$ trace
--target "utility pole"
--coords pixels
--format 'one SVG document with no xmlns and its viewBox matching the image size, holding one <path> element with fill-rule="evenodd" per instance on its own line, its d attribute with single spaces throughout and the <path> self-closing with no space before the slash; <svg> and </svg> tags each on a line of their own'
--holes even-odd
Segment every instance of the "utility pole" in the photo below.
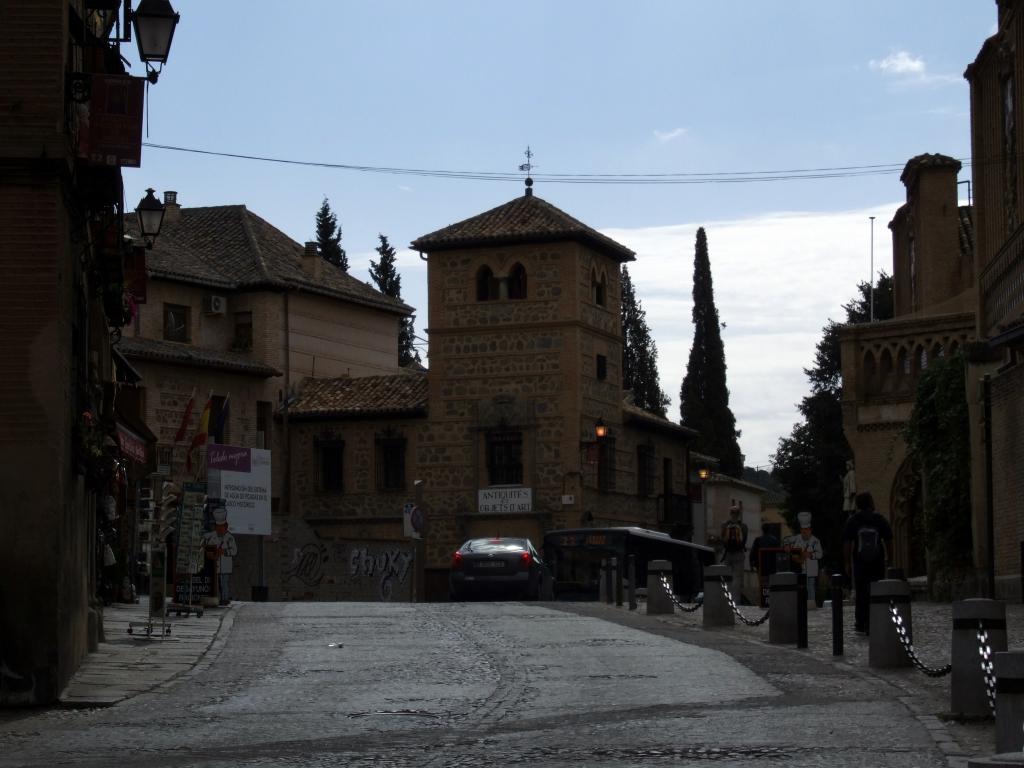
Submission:
<svg viewBox="0 0 1024 768">
<path fill-rule="evenodd" d="M 874 224 L 875 216 L 869 216 L 870 222 L 870 240 L 870 266 L 869 289 L 869 301 L 870 307 L 869 311 L 870 321 L 874 322 L 874 270 L 873 266 L 874 256 Z"/>
</svg>

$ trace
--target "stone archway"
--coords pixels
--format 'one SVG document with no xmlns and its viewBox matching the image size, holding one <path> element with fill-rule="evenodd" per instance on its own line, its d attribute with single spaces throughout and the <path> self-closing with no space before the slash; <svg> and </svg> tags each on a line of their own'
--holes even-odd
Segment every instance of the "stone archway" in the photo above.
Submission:
<svg viewBox="0 0 1024 768">
<path fill-rule="evenodd" d="M 910 459 L 906 459 L 900 467 L 893 482 L 889 514 L 893 531 L 893 540 L 892 565 L 903 570 L 906 577 L 927 576 L 927 563 L 923 515 L 921 473 L 913 465 Z"/>
</svg>

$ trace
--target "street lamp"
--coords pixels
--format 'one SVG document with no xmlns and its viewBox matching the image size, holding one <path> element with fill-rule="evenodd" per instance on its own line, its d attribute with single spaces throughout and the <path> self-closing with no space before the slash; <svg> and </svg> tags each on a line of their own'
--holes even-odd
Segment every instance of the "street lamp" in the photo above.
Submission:
<svg viewBox="0 0 1024 768">
<path fill-rule="evenodd" d="M 608 433 L 608 428 L 603 421 L 603 419 L 599 417 L 595 423 L 595 435 L 598 440 L 604 439 Z"/>
<path fill-rule="evenodd" d="M 139 224 L 140 232 L 145 242 L 147 249 L 151 249 L 157 236 L 160 232 L 165 212 L 165 206 L 155 197 L 153 188 L 148 188 L 145 195 L 140 201 L 135 210 Z"/>
<path fill-rule="evenodd" d="M 175 28 L 180 18 L 168 0 L 140 0 L 138 8 L 132 11 L 131 0 L 124 0 L 124 37 L 117 37 L 115 43 L 130 42 L 133 27 L 140 58 L 146 64 L 146 77 L 152 84 L 156 82 L 160 71 L 152 67 L 153 62 L 161 66 L 167 61 Z"/>
</svg>

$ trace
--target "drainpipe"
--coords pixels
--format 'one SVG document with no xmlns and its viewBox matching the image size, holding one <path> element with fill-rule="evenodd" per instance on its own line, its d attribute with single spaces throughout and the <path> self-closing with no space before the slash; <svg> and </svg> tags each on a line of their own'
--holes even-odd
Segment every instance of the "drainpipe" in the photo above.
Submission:
<svg viewBox="0 0 1024 768">
<path fill-rule="evenodd" d="M 283 296 L 284 318 L 284 397 L 283 420 L 284 474 L 284 494 L 285 506 L 288 516 L 292 515 L 291 500 L 291 460 L 289 422 L 290 390 L 290 335 L 289 312 L 289 293 L 286 288 Z"/>
<path fill-rule="evenodd" d="M 992 450 L 992 415 L 991 392 L 991 376 L 987 374 L 982 377 L 983 420 L 985 425 L 984 434 L 984 452 L 985 492 L 986 532 L 988 555 L 988 594 L 989 598 L 995 599 L 994 512 L 993 491 Z"/>
</svg>

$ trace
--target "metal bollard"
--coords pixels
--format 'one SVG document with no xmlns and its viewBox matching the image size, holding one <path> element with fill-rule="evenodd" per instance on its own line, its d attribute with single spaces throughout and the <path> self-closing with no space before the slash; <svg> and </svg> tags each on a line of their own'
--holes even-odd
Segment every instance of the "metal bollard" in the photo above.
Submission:
<svg viewBox="0 0 1024 768">
<path fill-rule="evenodd" d="M 613 591 L 613 580 L 614 558 L 607 560 L 604 577 L 605 585 L 605 603 L 612 604 L 614 596 Z"/>
<path fill-rule="evenodd" d="M 803 649 L 808 648 L 808 605 L 807 578 L 805 574 L 801 573 L 797 575 L 797 638 L 796 647 Z"/>
<path fill-rule="evenodd" d="M 983 717 L 989 716 L 991 712 L 986 685 L 981 667 L 982 658 L 979 652 L 978 630 L 982 627 L 987 634 L 988 646 L 993 653 L 1007 651 L 1006 608 L 1004 601 L 985 599 L 968 599 L 954 602 L 952 608 L 952 623 L 950 711 L 955 714 Z"/>
<path fill-rule="evenodd" d="M 612 566 L 614 570 L 613 587 L 615 605 L 619 607 L 623 606 L 623 577 L 622 568 L 618 558 L 612 558 Z"/>
<path fill-rule="evenodd" d="M 703 581 L 704 597 L 702 612 L 703 612 L 703 627 L 730 626 L 735 626 L 735 617 L 724 594 L 721 582 L 724 577 L 727 585 L 731 584 L 732 570 L 728 565 L 713 565 L 705 568 Z"/>
<path fill-rule="evenodd" d="M 769 627 L 769 643 L 778 644 L 795 644 L 797 640 L 797 574 L 790 572 L 782 572 L 769 575 L 769 597 L 770 613 L 768 621 Z"/>
<path fill-rule="evenodd" d="M 636 587 L 636 555 L 630 554 L 627 561 L 627 577 L 628 581 L 627 596 L 629 610 L 637 610 Z"/>
<path fill-rule="evenodd" d="M 843 641 L 843 575 L 837 573 L 831 575 L 832 636 L 832 652 L 834 656 L 842 656 L 844 652 Z"/>
<path fill-rule="evenodd" d="M 1024 652 L 1015 651 L 995 653 L 994 658 L 994 670 L 996 678 L 996 753 L 1021 752 L 1024 747 L 1024 731 L 1021 726 L 1024 721 Z"/>
<path fill-rule="evenodd" d="M 668 579 L 670 586 L 672 582 L 672 564 L 666 560 L 653 560 L 648 563 L 647 592 L 647 614 L 674 614 L 674 607 L 670 595 L 666 590 L 662 582 L 662 577 Z"/>
<path fill-rule="evenodd" d="M 912 662 L 904 650 L 891 617 L 890 602 L 894 602 L 900 613 L 907 631 L 908 638 L 912 640 L 912 622 L 909 584 L 903 580 L 887 579 L 871 583 L 870 611 L 869 666 L 873 668 L 888 668 L 912 666 Z"/>
<path fill-rule="evenodd" d="M 599 602 L 608 602 L 608 584 L 606 576 L 608 572 L 608 561 L 605 559 L 601 559 L 599 573 Z"/>
</svg>

